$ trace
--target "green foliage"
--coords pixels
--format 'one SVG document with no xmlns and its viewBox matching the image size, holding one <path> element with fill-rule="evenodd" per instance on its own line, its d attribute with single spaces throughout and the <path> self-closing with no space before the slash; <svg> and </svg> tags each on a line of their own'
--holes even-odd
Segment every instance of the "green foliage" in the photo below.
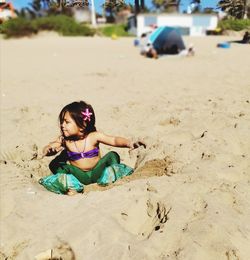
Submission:
<svg viewBox="0 0 250 260">
<path fill-rule="evenodd" d="M 235 19 L 237 20 L 231 19 L 226 19 L 228 20 L 223 20 L 219 22 L 218 27 L 222 29 L 223 30 L 229 30 L 240 31 L 246 29 L 250 29 L 250 19 Z"/>
<path fill-rule="evenodd" d="M 37 27 L 30 21 L 24 18 L 17 18 L 15 19 L 11 19 L 6 21 L 2 23 L 0 29 L 1 27 L 0 32 L 4 34 L 6 38 L 16 37 L 29 36 L 38 32 Z"/>
<path fill-rule="evenodd" d="M 89 26 L 79 24 L 75 22 L 73 18 L 67 16 L 61 15 L 53 16 L 42 17 L 31 20 L 23 18 L 12 19 L 5 22 L 1 26 L 1 33 L 5 34 L 6 38 L 15 37 L 30 36 L 42 30 L 52 30 L 57 32 L 65 36 L 92 36 L 95 34 L 95 30 L 88 27 Z"/>
<path fill-rule="evenodd" d="M 75 22 L 73 18 L 66 16 L 62 15 L 58 15 L 56 16 L 51 16 L 39 18 L 35 19 L 34 22 L 35 23 L 38 30 L 51 30 L 56 31 L 65 36 L 93 36 L 95 33 L 95 31 L 85 25 L 81 25 Z"/>
<path fill-rule="evenodd" d="M 115 35 L 118 37 L 126 37 L 131 35 L 126 31 L 126 26 L 122 24 L 116 25 L 110 25 L 102 27 L 96 30 L 91 28 L 84 24 L 79 24 L 75 22 L 73 18 L 67 16 L 61 15 L 53 16 L 42 17 L 34 19 L 29 20 L 25 18 L 20 18 L 12 19 L 7 21 L 2 24 L 0 32 L 4 34 L 6 38 L 27 36 L 31 36 L 42 30 L 52 30 L 57 32 L 65 36 L 92 36 L 96 33 L 103 36 L 111 37 Z"/>
<path fill-rule="evenodd" d="M 99 29 L 99 34 L 109 37 L 113 36 L 111 35 L 116 35 L 117 37 L 130 36 L 126 30 L 126 26 L 121 24 L 119 25 L 111 25 L 103 27 Z"/>
</svg>

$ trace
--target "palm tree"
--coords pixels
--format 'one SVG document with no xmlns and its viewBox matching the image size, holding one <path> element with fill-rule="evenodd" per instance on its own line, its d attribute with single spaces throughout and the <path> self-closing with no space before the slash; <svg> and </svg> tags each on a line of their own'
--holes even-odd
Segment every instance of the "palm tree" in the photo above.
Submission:
<svg viewBox="0 0 250 260">
<path fill-rule="evenodd" d="M 157 8 L 155 9 L 159 9 L 165 11 L 178 11 L 179 9 L 179 7 L 181 0 L 152 0 L 152 4 Z"/>
<path fill-rule="evenodd" d="M 244 3 L 244 18 L 246 18 L 247 19 L 249 15 L 250 11 L 250 0 L 245 0 Z"/>
<path fill-rule="evenodd" d="M 49 5 L 49 0 L 34 0 L 28 5 L 31 7 L 27 7 L 22 10 L 22 12 L 23 12 L 27 11 L 30 15 L 33 19 L 34 18 L 41 15 L 48 9 Z"/>
<path fill-rule="evenodd" d="M 118 12 L 122 9 L 127 6 L 124 1 L 125 0 L 106 0 L 106 1 L 103 6 L 105 11 L 109 14 L 109 19 L 111 22 L 114 21 L 114 14 Z"/>
<path fill-rule="evenodd" d="M 145 10 L 145 1 L 143 0 L 134 0 L 134 6 L 136 15 L 137 14 L 144 10 Z"/>
<path fill-rule="evenodd" d="M 242 19 L 247 14 L 247 10 L 249 6 L 249 0 L 220 0 L 218 4 L 218 6 L 230 16 L 235 18 L 238 19 Z"/>
<path fill-rule="evenodd" d="M 201 1 L 199 0 L 192 0 L 190 4 L 192 7 L 192 13 L 196 13 L 200 11 L 201 7 Z"/>
<path fill-rule="evenodd" d="M 135 12 L 137 15 L 140 11 L 140 5 L 139 0 L 134 0 Z"/>
</svg>

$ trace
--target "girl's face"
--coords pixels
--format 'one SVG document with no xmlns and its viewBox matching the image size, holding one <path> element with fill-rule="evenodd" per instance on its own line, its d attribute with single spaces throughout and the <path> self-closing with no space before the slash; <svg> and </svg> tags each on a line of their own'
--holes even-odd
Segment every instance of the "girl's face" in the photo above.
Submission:
<svg viewBox="0 0 250 260">
<path fill-rule="evenodd" d="M 64 117 L 63 122 L 61 125 L 61 128 L 63 133 L 65 137 L 76 136 L 80 135 L 81 134 L 81 130 L 77 125 L 73 119 L 70 115 L 69 112 L 66 112 Z"/>
</svg>

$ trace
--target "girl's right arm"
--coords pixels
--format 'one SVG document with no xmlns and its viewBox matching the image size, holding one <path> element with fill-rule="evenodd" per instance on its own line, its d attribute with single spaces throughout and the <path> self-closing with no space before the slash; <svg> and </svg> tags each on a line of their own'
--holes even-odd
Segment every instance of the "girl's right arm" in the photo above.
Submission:
<svg viewBox="0 0 250 260">
<path fill-rule="evenodd" d="M 56 140 L 51 142 L 43 148 L 43 156 L 52 156 L 56 154 L 64 149 L 63 145 L 63 141 L 62 136 L 59 136 Z"/>
</svg>

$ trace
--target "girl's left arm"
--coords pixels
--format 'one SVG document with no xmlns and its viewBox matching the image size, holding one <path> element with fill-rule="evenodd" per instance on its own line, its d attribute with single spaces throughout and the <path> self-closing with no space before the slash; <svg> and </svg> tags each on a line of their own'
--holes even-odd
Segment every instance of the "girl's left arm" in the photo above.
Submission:
<svg viewBox="0 0 250 260">
<path fill-rule="evenodd" d="M 146 148 L 146 144 L 142 141 L 139 140 L 135 142 L 129 139 L 123 137 L 115 136 L 110 136 L 100 132 L 95 132 L 96 142 L 98 143 L 102 143 L 108 145 L 117 147 L 121 147 L 130 148 L 130 150 L 132 150 L 137 148 L 140 146 L 144 146 L 142 147 Z"/>
</svg>

